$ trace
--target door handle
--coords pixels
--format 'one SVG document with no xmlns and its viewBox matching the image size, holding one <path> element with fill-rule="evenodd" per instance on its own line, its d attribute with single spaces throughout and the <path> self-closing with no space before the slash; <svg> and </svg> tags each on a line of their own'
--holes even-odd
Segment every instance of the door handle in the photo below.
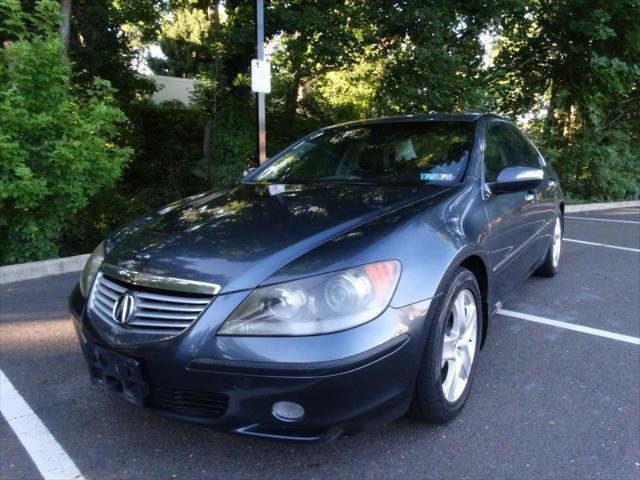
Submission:
<svg viewBox="0 0 640 480">
<path fill-rule="evenodd" d="M 535 197 L 534 193 L 530 192 L 527 192 L 524 197 L 525 201 L 529 202 L 533 201 Z"/>
</svg>

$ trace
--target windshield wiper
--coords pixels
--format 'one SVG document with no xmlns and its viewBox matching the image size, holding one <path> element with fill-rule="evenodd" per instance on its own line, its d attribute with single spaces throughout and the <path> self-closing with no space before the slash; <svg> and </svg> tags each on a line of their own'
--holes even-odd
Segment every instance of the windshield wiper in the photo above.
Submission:
<svg viewBox="0 0 640 480">
<path fill-rule="evenodd" d="M 378 183 L 377 182 L 373 182 L 361 180 L 353 180 L 343 179 L 345 180 L 337 179 L 333 179 L 331 180 L 321 180 L 317 182 L 319 183 L 330 184 L 334 183 L 337 184 L 360 185 L 378 185 Z"/>
</svg>

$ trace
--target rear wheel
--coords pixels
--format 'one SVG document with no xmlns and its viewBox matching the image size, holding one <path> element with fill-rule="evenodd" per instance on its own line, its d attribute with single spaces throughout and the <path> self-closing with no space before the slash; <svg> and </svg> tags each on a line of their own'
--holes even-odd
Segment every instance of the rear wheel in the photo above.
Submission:
<svg viewBox="0 0 640 480">
<path fill-rule="evenodd" d="M 475 371 L 482 321 L 481 294 L 474 274 L 465 268 L 457 268 L 445 291 L 435 315 L 429 334 L 417 380 L 414 396 L 414 411 L 423 419 L 434 422 L 445 422 L 454 418 L 462 409 L 468 397 Z"/>
<path fill-rule="evenodd" d="M 559 270 L 559 265 L 562 243 L 562 218 L 559 212 L 555 220 L 553 235 L 551 244 L 545 256 L 544 262 L 535 273 L 540 276 L 549 277 L 555 276 Z"/>
</svg>

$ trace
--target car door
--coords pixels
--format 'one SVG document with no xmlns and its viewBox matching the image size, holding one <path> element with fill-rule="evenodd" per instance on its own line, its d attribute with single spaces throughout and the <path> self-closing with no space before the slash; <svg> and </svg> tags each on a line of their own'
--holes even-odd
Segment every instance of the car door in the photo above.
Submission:
<svg viewBox="0 0 640 480">
<path fill-rule="evenodd" d="M 558 181 L 552 169 L 548 167 L 540 154 L 530 141 L 517 129 L 513 126 L 509 125 L 512 131 L 520 152 L 520 156 L 522 165 L 537 167 L 542 169 L 544 173 L 543 179 L 538 187 L 534 191 L 536 198 L 535 206 L 536 212 L 536 235 L 534 248 L 536 252 L 536 258 L 541 259 L 545 254 L 549 246 L 551 241 L 557 208 L 554 191 Z"/>
<path fill-rule="evenodd" d="M 491 185 L 496 181 L 501 170 L 507 167 L 522 166 L 531 166 L 523 155 L 522 147 L 518 142 L 512 126 L 507 122 L 500 120 L 491 120 L 486 127 L 485 146 L 483 160 L 484 204 L 489 226 L 489 236 L 487 242 L 489 259 L 494 277 L 494 291 L 496 300 L 502 299 L 529 276 L 538 259 L 537 245 L 535 241 L 540 219 L 537 203 L 538 191 L 521 191 L 497 194 L 491 193 Z"/>
</svg>

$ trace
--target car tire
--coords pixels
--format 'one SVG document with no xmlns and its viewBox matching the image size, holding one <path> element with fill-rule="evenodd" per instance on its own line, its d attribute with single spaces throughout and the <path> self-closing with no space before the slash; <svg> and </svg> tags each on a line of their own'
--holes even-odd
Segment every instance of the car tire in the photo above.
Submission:
<svg viewBox="0 0 640 480">
<path fill-rule="evenodd" d="M 554 222 L 554 229 L 551 243 L 545 255 L 544 261 L 540 267 L 536 270 L 535 275 L 545 277 L 553 277 L 558 273 L 562 242 L 563 232 L 563 222 L 561 214 L 559 212 Z"/>
<path fill-rule="evenodd" d="M 440 297 L 426 341 L 413 397 L 412 411 L 417 417 L 430 422 L 443 423 L 451 420 L 459 414 L 467 400 L 475 373 L 482 329 L 483 316 L 481 295 L 477 280 L 472 272 L 465 268 L 459 267 L 454 272 Z M 465 320 L 476 321 L 473 330 L 471 325 L 463 326 Z M 475 312 L 475 320 L 471 316 L 473 308 Z"/>
</svg>

